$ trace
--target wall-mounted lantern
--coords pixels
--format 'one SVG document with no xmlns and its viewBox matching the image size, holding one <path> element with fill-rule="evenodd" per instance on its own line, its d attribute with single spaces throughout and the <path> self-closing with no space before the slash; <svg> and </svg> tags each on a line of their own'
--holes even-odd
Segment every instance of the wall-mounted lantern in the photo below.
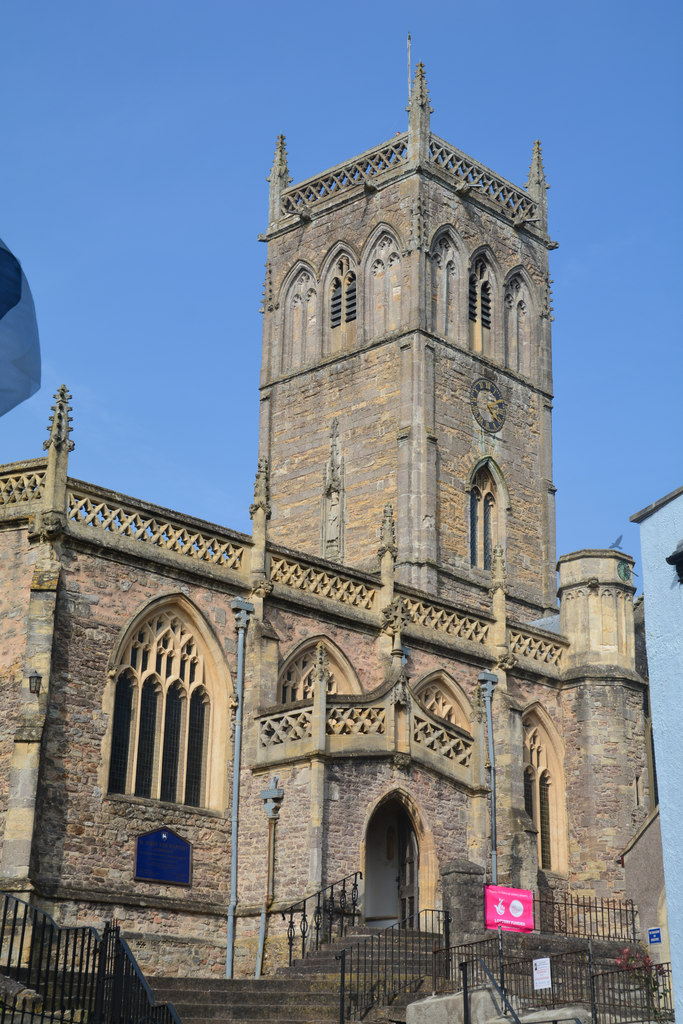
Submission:
<svg viewBox="0 0 683 1024">
<path fill-rule="evenodd" d="M 42 681 L 42 676 L 38 673 L 34 671 L 29 676 L 29 688 L 31 693 L 37 695 L 40 693 Z"/>
</svg>

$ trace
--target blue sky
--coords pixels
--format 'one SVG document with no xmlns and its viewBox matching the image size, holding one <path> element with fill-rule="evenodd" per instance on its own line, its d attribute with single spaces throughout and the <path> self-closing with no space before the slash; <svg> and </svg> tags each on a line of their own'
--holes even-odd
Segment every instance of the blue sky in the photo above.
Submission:
<svg viewBox="0 0 683 1024">
<path fill-rule="evenodd" d="M 549 230 L 561 247 L 550 256 L 554 287 L 554 474 L 558 492 L 558 553 L 608 545 L 623 532 L 625 549 L 638 553 L 638 529 L 627 522 L 630 514 L 681 484 L 681 328 L 677 300 L 681 263 L 681 6 L 667 0 L 655 9 L 627 2 L 417 4 L 327 5 L 316 3 L 239 5 L 215 0 L 0 0 L 0 93 L 3 103 L 0 161 L 0 235 L 21 261 L 34 293 L 43 349 L 43 385 L 38 394 L 0 420 L 0 462 L 40 455 L 53 392 L 63 382 L 73 391 L 75 448 L 70 474 L 247 532 L 256 458 L 261 319 L 259 311 L 266 248 L 256 237 L 266 227 L 268 174 L 277 133 L 285 132 L 295 182 L 360 152 L 407 128 L 406 34 L 411 31 L 413 59 L 425 61 L 436 133 L 509 179 L 524 185 L 535 137 L 541 139 L 549 183 Z"/>
</svg>

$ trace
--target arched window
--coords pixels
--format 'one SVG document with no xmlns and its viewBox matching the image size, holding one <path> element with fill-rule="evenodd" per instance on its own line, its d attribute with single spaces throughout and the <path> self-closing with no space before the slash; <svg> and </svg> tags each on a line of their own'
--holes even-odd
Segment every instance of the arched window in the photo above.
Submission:
<svg viewBox="0 0 683 1024">
<path fill-rule="evenodd" d="M 525 810 L 534 823 L 538 834 L 538 855 L 540 868 L 547 871 L 564 872 L 567 868 L 566 835 L 566 811 L 564 805 L 562 758 L 559 741 L 554 734 L 554 730 L 539 709 L 533 708 L 524 715 L 524 762 L 523 777 Z"/>
<path fill-rule="evenodd" d="M 433 332 L 444 337 L 457 337 L 457 320 L 458 259 L 454 244 L 451 238 L 446 234 L 439 237 L 433 246 L 430 255 L 431 283 L 431 328 Z"/>
<path fill-rule="evenodd" d="M 469 277 L 468 306 L 468 312 L 470 324 L 470 346 L 474 351 L 481 352 L 486 355 L 492 355 L 491 335 L 492 321 L 492 287 L 489 267 L 484 257 L 477 257 Z"/>
<path fill-rule="evenodd" d="M 301 270 L 288 290 L 285 306 L 285 343 L 283 347 L 283 363 L 281 369 L 287 371 L 314 357 L 316 345 L 317 295 L 313 276 L 306 270 Z"/>
<path fill-rule="evenodd" d="M 397 242 L 389 233 L 383 233 L 373 248 L 369 260 L 370 271 L 367 278 L 368 296 L 368 309 L 371 319 L 371 336 L 378 336 L 399 328 L 401 320 L 401 263 Z"/>
<path fill-rule="evenodd" d="M 488 466 L 484 465 L 477 472 L 472 483 L 470 493 L 470 562 L 473 567 L 479 567 L 489 571 L 492 567 L 493 553 L 495 545 L 503 542 L 497 495 L 497 488 Z"/>
<path fill-rule="evenodd" d="M 286 662 L 280 674 L 278 690 L 278 699 L 280 703 L 287 704 L 304 700 L 312 700 L 314 696 L 315 683 L 321 668 L 325 674 L 327 694 L 360 692 L 360 687 L 354 677 L 353 671 L 340 654 L 332 645 L 319 638 L 306 643 L 304 647 L 297 650 Z"/>
<path fill-rule="evenodd" d="M 108 791 L 112 793 L 132 792 L 135 796 L 200 806 L 206 802 L 206 773 L 210 703 L 205 684 L 205 661 L 193 632 L 175 611 L 163 610 L 155 613 L 137 627 L 124 646 L 116 670 L 117 678 L 115 687 Z"/>
<path fill-rule="evenodd" d="M 526 375 L 530 375 L 532 360 L 532 322 L 530 301 L 527 287 L 521 275 L 515 274 L 507 284 L 505 291 L 505 357 L 507 366 Z"/>
</svg>

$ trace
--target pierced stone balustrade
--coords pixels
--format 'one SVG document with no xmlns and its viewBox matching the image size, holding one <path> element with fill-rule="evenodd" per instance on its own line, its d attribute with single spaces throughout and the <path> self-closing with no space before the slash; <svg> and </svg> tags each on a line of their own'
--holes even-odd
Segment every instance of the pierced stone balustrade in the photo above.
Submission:
<svg viewBox="0 0 683 1024">
<path fill-rule="evenodd" d="M 25 517 L 29 510 L 27 506 L 42 499 L 45 480 L 46 464 L 44 460 L 32 460 L 12 465 L 0 466 L 0 518 L 13 518 L 20 515 Z"/>
<path fill-rule="evenodd" d="M 532 662 L 539 666 L 553 675 L 559 674 L 563 667 L 563 655 L 569 643 L 562 638 L 553 639 L 547 635 L 526 629 L 510 628 L 508 632 L 508 641 L 510 653 L 518 659 Z"/>
<path fill-rule="evenodd" d="M 261 765 L 302 759 L 322 753 L 329 757 L 357 754 L 393 755 L 400 754 L 429 765 L 444 774 L 468 781 L 474 739 L 469 733 L 455 725 L 430 713 L 410 693 L 398 700 L 395 688 L 389 687 L 374 699 L 370 696 L 317 694 L 317 698 L 284 708 L 272 709 L 257 718 L 257 763 Z"/>
<path fill-rule="evenodd" d="M 207 523 L 187 517 L 180 518 L 160 507 L 136 502 L 117 493 L 70 479 L 67 494 L 67 517 L 70 525 L 83 533 L 95 530 L 125 543 L 143 543 L 163 552 L 181 556 L 225 570 L 245 571 L 249 550 L 246 542 L 243 546 L 235 537 Z"/>
</svg>

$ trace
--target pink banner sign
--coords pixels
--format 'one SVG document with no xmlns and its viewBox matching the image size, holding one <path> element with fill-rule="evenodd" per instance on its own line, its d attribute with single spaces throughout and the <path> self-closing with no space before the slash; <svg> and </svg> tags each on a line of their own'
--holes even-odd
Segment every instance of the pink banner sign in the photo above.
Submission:
<svg viewBox="0 0 683 1024">
<path fill-rule="evenodd" d="M 501 926 L 502 930 L 522 932 L 533 931 L 534 927 L 533 912 L 533 891 L 500 886 L 488 885 L 485 888 L 485 927 L 493 929 Z"/>
</svg>

